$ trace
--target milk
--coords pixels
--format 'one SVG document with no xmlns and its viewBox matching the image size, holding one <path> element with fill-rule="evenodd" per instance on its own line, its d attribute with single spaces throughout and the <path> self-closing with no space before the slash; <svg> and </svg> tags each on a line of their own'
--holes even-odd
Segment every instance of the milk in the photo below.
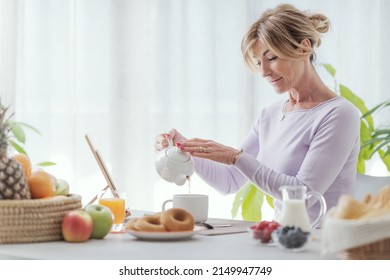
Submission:
<svg viewBox="0 0 390 280">
<path fill-rule="evenodd" d="M 304 200 L 296 199 L 290 199 L 283 201 L 282 212 L 280 220 L 280 224 L 283 226 L 291 226 L 300 227 L 304 231 L 310 232 L 311 226 L 309 218 Z"/>
</svg>

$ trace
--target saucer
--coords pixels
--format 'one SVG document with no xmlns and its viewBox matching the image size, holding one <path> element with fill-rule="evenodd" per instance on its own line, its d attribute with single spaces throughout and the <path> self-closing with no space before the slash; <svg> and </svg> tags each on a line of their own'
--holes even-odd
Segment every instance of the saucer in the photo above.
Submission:
<svg viewBox="0 0 390 280">
<path fill-rule="evenodd" d="M 195 226 L 194 230 L 190 231 L 168 232 L 153 232 L 137 231 L 126 229 L 126 233 L 130 234 L 138 239 L 143 240 L 165 241 L 183 240 L 191 238 L 194 235 L 202 228 Z"/>
</svg>

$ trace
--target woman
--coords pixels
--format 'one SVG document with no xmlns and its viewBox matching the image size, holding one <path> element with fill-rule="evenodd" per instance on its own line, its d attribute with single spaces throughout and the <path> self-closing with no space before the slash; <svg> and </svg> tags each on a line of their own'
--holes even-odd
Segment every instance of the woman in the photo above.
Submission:
<svg viewBox="0 0 390 280">
<path fill-rule="evenodd" d="M 329 20 L 323 14 L 311 14 L 297 9 L 290 5 L 283 4 L 265 12 L 250 28 L 242 42 L 242 51 L 245 61 L 252 69 L 256 69 L 273 87 L 277 94 L 287 93 L 287 100 L 275 103 L 264 109 L 253 125 L 248 135 L 244 140 L 240 149 L 225 146 L 214 141 L 195 138 L 187 139 L 174 129 L 167 133 L 157 136 L 155 146 L 157 151 L 167 146 L 167 138 L 171 138 L 182 151 L 191 153 L 194 157 L 197 174 L 210 185 L 221 192 L 228 193 L 236 192 L 250 180 L 258 187 L 275 198 L 275 219 L 279 218 L 281 207 L 281 195 L 279 188 L 284 185 L 305 185 L 308 189 L 323 194 L 327 204 L 328 209 L 336 205 L 340 194 L 352 194 L 356 175 L 356 163 L 360 146 L 359 135 L 360 122 L 358 110 L 350 103 L 330 90 L 321 80 L 312 64 L 314 53 L 314 48 L 320 45 L 320 34 L 329 31 Z M 319 202 L 312 202 L 309 206 L 309 215 L 312 221 L 318 216 Z"/>
</svg>

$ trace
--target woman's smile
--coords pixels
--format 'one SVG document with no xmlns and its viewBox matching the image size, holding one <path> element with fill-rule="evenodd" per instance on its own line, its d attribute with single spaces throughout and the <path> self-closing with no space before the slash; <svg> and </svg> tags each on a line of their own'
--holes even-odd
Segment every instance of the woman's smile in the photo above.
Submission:
<svg viewBox="0 0 390 280">
<path fill-rule="evenodd" d="M 277 85 L 275 84 L 283 78 L 281 77 L 277 78 L 276 78 L 269 81 L 270 84 L 274 86 Z"/>
</svg>

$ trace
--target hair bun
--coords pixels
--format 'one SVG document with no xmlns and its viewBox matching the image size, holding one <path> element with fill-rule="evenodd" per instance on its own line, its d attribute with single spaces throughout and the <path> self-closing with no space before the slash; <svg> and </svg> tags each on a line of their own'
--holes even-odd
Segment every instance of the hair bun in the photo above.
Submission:
<svg viewBox="0 0 390 280">
<path fill-rule="evenodd" d="M 325 33 L 329 30 L 330 24 L 330 23 L 327 17 L 322 14 L 312 14 L 314 15 L 310 15 L 309 18 L 317 32 L 321 33 Z"/>
<path fill-rule="evenodd" d="M 317 32 L 316 40 L 315 44 L 317 47 L 321 45 L 321 38 L 320 33 L 325 33 L 329 30 L 330 24 L 330 23 L 327 17 L 322 14 L 317 13 L 308 16 L 310 21 L 312 22 L 313 26 Z"/>
</svg>

